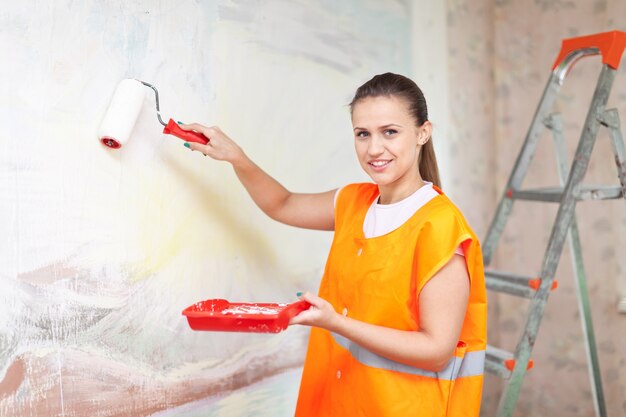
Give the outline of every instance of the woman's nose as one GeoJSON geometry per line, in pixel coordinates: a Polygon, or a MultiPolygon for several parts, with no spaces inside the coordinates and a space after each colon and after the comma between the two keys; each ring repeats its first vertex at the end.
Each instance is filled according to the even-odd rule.
{"type": "Polygon", "coordinates": [[[383,153],[384,151],[383,141],[382,138],[381,138],[376,135],[374,135],[369,142],[368,151],[369,155],[373,156],[377,156],[383,153]]]}

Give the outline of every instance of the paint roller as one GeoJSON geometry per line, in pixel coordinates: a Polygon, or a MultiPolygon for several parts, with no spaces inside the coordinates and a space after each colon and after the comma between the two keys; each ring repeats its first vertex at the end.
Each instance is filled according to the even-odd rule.
{"type": "Polygon", "coordinates": [[[145,86],[150,88],[155,92],[157,115],[158,121],[164,126],[163,133],[170,134],[186,141],[207,144],[209,139],[200,133],[181,129],[175,121],[171,119],[166,124],[162,119],[160,113],[158,90],[152,85],[143,81],[134,79],[124,79],[118,85],[98,131],[98,139],[106,146],[117,150],[128,141],[142,107],[145,95],[145,86]]]}

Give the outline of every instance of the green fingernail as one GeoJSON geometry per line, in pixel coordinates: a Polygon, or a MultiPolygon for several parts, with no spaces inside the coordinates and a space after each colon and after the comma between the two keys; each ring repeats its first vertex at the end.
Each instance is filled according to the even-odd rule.
{"type": "Polygon", "coordinates": [[[297,292],[296,294],[299,298],[303,293],[302,292],[297,292]]]}
{"type": "Polygon", "coordinates": [[[184,145],[185,147],[190,148],[190,144],[187,142],[185,142],[184,145]]]}
{"type": "Polygon", "coordinates": [[[183,124],[183,122],[179,121],[176,122],[179,124],[183,124]]]}

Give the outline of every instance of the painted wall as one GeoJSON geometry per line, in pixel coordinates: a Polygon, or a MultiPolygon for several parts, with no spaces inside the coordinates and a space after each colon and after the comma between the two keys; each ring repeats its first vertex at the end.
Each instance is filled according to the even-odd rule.
{"type": "Polygon", "coordinates": [[[111,416],[134,415],[184,416],[292,415],[307,331],[297,327],[275,336],[191,332],[180,312],[187,306],[201,299],[220,297],[246,301],[292,301],[297,290],[316,290],[332,235],[325,233],[295,230],[266,219],[251,202],[228,166],[189,152],[178,139],[161,135],[150,89],[130,142],[118,152],[103,148],[96,140],[96,131],[118,81],[128,77],[144,79],[159,88],[163,116],[218,125],[239,142],[253,159],[292,190],[321,191],[364,179],[353,153],[347,104],[358,85],[381,71],[411,72],[409,6],[403,1],[206,1],[109,1],[6,2],[0,12],[0,48],[4,56],[0,71],[0,197],[0,416],[111,416]]]}

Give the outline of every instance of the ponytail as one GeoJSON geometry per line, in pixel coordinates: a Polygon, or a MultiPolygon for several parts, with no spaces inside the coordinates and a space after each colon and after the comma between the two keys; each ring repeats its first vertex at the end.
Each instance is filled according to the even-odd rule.
{"type": "Polygon", "coordinates": [[[437,162],[431,136],[431,138],[422,147],[420,153],[418,164],[420,176],[421,176],[423,180],[431,182],[437,187],[441,188],[441,184],[437,162]]]}

